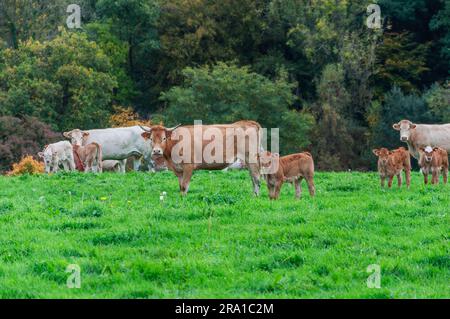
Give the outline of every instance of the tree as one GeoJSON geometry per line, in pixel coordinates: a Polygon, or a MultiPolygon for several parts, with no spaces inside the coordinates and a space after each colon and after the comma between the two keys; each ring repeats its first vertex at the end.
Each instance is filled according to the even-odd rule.
{"type": "Polygon", "coordinates": [[[443,85],[435,84],[424,94],[424,98],[427,104],[431,116],[441,123],[450,123],[450,83],[448,82],[443,85]]]}
{"type": "Polygon", "coordinates": [[[394,85],[399,87],[406,92],[410,93],[414,92],[417,93],[420,89],[421,80],[425,72],[430,71],[426,64],[429,44],[419,44],[413,41],[413,35],[407,32],[403,33],[387,33],[384,35],[383,42],[378,48],[377,53],[377,60],[376,71],[373,80],[377,90],[378,96],[384,92],[388,91],[394,85]]]}
{"type": "Polygon", "coordinates": [[[314,128],[313,135],[314,144],[312,150],[313,154],[317,160],[317,165],[320,169],[335,170],[347,169],[351,167],[352,160],[357,152],[353,147],[354,142],[349,132],[350,126],[350,121],[344,117],[350,104],[350,95],[344,86],[344,80],[345,74],[342,65],[338,64],[329,64],[324,69],[320,81],[317,82],[317,92],[319,92],[318,100],[312,106],[312,111],[316,119],[317,124],[314,128]]]}
{"type": "Polygon", "coordinates": [[[3,51],[0,60],[0,105],[1,103],[0,115],[23,116],[34,116],[51,125],[54,129],[59,130],[71,129],[76,127],[89,128],[101,127],[106,125],[112,109],[111,104],[113,88],[117,85],[115,78],[110,72],[111,66],[108,58],[95,43],[88,40],[85,33],[69,32],[62,30],[59,36],[50,41],[41,42],[29,40],[20,44],[17,50],[7,49],[3,51]]]}
{"type": "Polygon", "coordinates": [[[203,120],[204,124],[219,123],[229,123],[244,119],[249,119],[257,121],[265,128],[279,128],[281,137],[280,148],[282,152],[298,150],[309,145],[309,134],[312,124],[312,119],[310,115],[288,110],[296,97],[291,93],[293,85],[287,82],[282,74],[277,81],[272,81],[258,74],[251,72],[248,67],[238,67],[233,64],[219,63],[212,67],[206,66],[198,68],[186,68],[183,72],[185,79],[182,86],[177,86],[162,94],[161,99],[167,105],[163,113],[169,125],[178,123],[193,124],[194,120],[203,120]],[[296,131],[300,135],[293,135],[296,131]]]}
{"type": "MultiPolygon", "coordinates": [[[[0,39],[3,39],[12,48],[17,49],[20,41],[25,41],[29,39],[40,40],[47,40],[57,36],[59,27],[65,26],[68,14],[66,11],[68,5],[73,2],[65,0],[2,0],[0,3],[0,39]]],[[[85,24],[92,19],[94,15],[92,4],[93,0],[77,0],[76,3],[81,7],[82,20],[85,24]]]]}
{"type": "Polygon", "coordinates": [[[439,31],[442,35],[438,41],[440,48],[440,56],[443,62],[442,64],[447,70],[447,76],[450,76],[450,0],[444,0],[444,5],[442,9],[434,16],[430,22],[430,29],[433,31],[439,31]]]}

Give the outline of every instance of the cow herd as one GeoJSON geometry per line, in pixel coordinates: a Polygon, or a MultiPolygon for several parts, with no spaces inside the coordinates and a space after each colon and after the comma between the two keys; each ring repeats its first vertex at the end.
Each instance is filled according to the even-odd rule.
{"type": "MultiPolygon", "coordinates": [[[[311,196],[315,196],[314,173],[314,161],[312,155],[306,152],[283,156],[263,150],[262,141],[262,130],[260,125],[253,121],[244,120],[229,124],[179,126],[168,128],[161,125],[85,130],[76,129],[62,134],[70,141],[62,141],[48,145],[38,155],[43,159],[46,173],[56,172],[61,168],[68,171],[101,172],[105,169],[124,173],[127,158],[134,156],[133,169],[138,170],[143,163],[164,163],[178,178],[180,191],[183,195],[187,194],[193,170],[214,170],[225,169],[239,162],[248,169],[252,181],[254,194],[259,195],[261,174],[266,181],[270,199],[278,199],[283,182],[294,182],[296,199],[301,197],[301,181],[305,179],[311,196]]],[[[438,183],[440,173],[447,184],[448,168],[448,151],[450,151],[450,124],[438,125],[415,124],[407,120],[403,120],[393,125],[393,129],[400,131],[400,140],[408,144],[408,151],[403,147],[393,150],[385,148],[374,149],[373,153],[378,157],[378,169],[382,188],[388,178],[388,187],[392,186],[393,177],[397,177],[399,187],[402,183],[402,171],[406,172],[406,185],[410,187],[411,165],[410,155],[417,159],[426,184],[428,181],[428,175],[432,173],[432,184],[438,183]]]]}
{"type": "Polygon", "coordinates": [[[406,183],[409,188],[410,184],[410,178],[411,168],[410,155],[417,159],[421,171],[424,176],[424,183],[428,185],[428,175],[432,173],[432,183],[435,184],[439,183],[439,177],[442,173],[444,185],[448,179],[448,170],[449,166],[448,153],[450,150],[450,124],[437,125],[419,124],[415,124],[408,120],[403,120],[393,125],[393,129],[399,131],[401,141],[407,143],[408,151],[402,147],[390,151],[386,148],[374,149],[373,152],[378,158],[378,170],[381,181],[381,186],[384,187],[385,179],[388,178],[388,186],[391,187],[393,179],[396,176],[398,180],[398,186],[402,186],[402,171],[404,171],[406,176],[406,183]]]}

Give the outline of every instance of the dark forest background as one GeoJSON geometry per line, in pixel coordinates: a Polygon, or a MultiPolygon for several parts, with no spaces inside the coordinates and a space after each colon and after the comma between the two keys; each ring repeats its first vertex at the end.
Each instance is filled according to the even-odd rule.
{"type": "Polygon", "coordinates": [[[116,118],[149,119],[155,123],[163,122],[167,125],[192,124],[194,119],[202,119],[204,123],[230,122],[242,119],[254,119],[267,128],[279,127],[282,154],[309,149],[315,157],[318,168],[323,170],[372,169],[376,161],[370,150],[378,146],[395,147],[402,145],[391,124],[405,118],[421,123],[450,123],[450,0],[381,0],[377,1],[295,0],[0,0],[0,170],[5,170],[26,154],[34,154],[50,141],[62,139],[61,131],[77,128],[88,129],[111,126],[116,118]],[[81,29],[66,28],[67,5],[75,2],[81,6],[82,22],[81,29]],[[366,26],[367,6],[375,2],[381,6],[382,29],[371,29],[366,26]]]}

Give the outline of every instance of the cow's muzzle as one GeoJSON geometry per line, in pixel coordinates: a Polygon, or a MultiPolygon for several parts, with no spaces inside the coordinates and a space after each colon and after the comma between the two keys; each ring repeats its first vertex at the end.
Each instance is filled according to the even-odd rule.
{"type": "Polygon", "coordinates": [[[408,137],[404,136],[403,136],[400,138],[402,142],[407,142],[408,141],[408,137]]]}
{"type": "Polygon", "coordinates": [[[159,156],[163,155],[163,153],[161,149],[153,149],[152,154],[152,156],[159,156]]]}

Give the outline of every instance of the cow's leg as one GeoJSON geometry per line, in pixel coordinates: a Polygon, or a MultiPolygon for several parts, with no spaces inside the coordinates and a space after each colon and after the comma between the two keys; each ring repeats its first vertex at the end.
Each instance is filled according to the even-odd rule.
{"type": "Polygon", "coordinates": [[[382,188],[386,187],[385,186],[385,181],[386,177],[385,176],[381,176],[380,174],[380,183],[382,188]]]}
{"type": "Polygon", "coordinates": [[[141,158],[136,158],[136,156],[133,160],[133,169],[134,171],[138,171],[140,170],[141,162],[141,158]]]}
{"type": "Polygon", "coordinates": [[[392,175],[393,176],[389,176],[388,185],[389,188],[393,187],[392,186],[392,184],[394,176],[392,175]]]}
{"type": "Polygon", "coordinates": [[[257,163],[247,163],[251,178],[252,179],[254,195],[259,196],[260,190],[260,176],[259,167],[257,163]]]}
{"type": "Polygon", "coordinates": [[[299,178],[294,180],[295,190],[295,197],[298,199],[302,198],[301,197],[301,190],[302,192],[301,187],[302,177],[299,178]]]}
{"type": "Polygon", "coordinates": [[[447,184],[448,180],[448,167],[444,167],[443,170],[443,183],[446,184],[447,184]]]}
{"type": "Polygon", "coordinates": [[[185,167],[183,170],[182,180],[181,181],[180,186],[180,190],[183,196],[184,196],[187,194],[189,187],[190,182],[193,172],[193,167],[185,167]]]}
{"type": "Polygon", "coordinates": [[[311,197],[314,197],[315,195],[315,187],[314,180],[313,176],[307,176],[306,179],[308,186],[309,193],[311,197]]]}
{"type": "Polygon", "coordinates": [[[125,159],[117,161],[119,162],[120,172],[122,173],[126,173],[126,167],[127,159],[125,159]]]}

